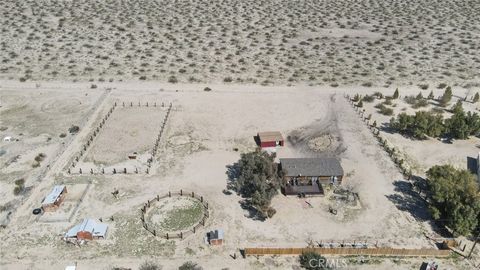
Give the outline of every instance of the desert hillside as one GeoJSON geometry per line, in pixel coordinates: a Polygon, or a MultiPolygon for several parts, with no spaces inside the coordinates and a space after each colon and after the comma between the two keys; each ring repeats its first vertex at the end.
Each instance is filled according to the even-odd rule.
{"type": "Polygon", "coordinates": [[[466,86],[478,86],[480,63],[480,11],[480,1],[416,0],[397,1],[389,0],[309,0],[305,1],[243,0],[180,1],[166,0],[91,0],[71,1],[3,0],[0,9],[1,46],[0,79],[29,80],[111,81],[130,80],[153,80],[175,82],[225,82],[269,84],[302,84],[338,86],[343,85],[384,86],[403,84],[423,84],[444,82],[466,86]]]}

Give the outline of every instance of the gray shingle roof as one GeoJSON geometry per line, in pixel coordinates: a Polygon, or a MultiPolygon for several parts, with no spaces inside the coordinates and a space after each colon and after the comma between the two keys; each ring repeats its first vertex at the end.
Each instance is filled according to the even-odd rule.
{"type": "Polygon", "coordinates": [[[338,159],[332,158],[281,158],[280,161],[282,169],[287,171],[287,176],[300,176],[298,175],[307,176],[342,176],[344,172],[338,159]]]}

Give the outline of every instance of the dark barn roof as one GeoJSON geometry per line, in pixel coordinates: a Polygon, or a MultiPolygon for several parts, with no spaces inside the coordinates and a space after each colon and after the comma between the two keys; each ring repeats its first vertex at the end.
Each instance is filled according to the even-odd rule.
{"type": "Polygon", "coordinates": [[[344,172],[338,159],[332,158],[281,158],[280,162],[282,170],[286,170],[288,176],[343,176],[344,172]]]}

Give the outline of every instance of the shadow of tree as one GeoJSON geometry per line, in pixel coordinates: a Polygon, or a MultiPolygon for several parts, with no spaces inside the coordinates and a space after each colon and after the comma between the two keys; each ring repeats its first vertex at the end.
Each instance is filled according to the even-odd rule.
{"type": "Polygon", "coordinates": [[[398,180],[394,182],[395,190],[398,193],[387,195],[386,196],[399,210],[408,212],[418,221],[425,221],[433,219],[430,214],[426,203],[419,193],[415,192],[411,183],[407,181],[402,180],[398,180]]]}
{"type": "Polygon", "coordinates": [[[396,130],[390,127],[390,123],[388,122],[386,123],[381,123],[380,127],[379,125],[378,128],[379,130],[389,134],[393,134],[397,131],[396,130]]]}
{"type": "Polygon", "coordinates": [[[398,193],[387,195],[386,196],[399,210],[409,212],[418,222],[429,222],[432,229],[438,236],[449,238],[454,236],[443,226],[445,225],[440,222],[434,220],[428,208],[427,202],[423,196],[422,198],[422,191],[427,191],[427,184],[424,178],[417,176],[412,176],[413,184],[411,182],[404,180],[398,180],[394,182],[395,190],[398,193]]]}
{"type": "Polygon", "coordinates": [[[237,180],[240,175],[240,168],[238,163],[233,163],[232,165],[228,165],[226,166],[227,170],[226,172],[227,176],[227,189],[229,190],[236,191],[235,181],[237,180]]]}
{"type": "Polygon", "coordinates": [[[247,211],[248,213],[249,214],[245,216],[248,218],[252,218],[251,219],[260,221],[264,221],[266,220],[264,216],[255,208],[252,206],[250,201],[246,199],[242,200],[240,200],[239,203],[242,209],[247,211]]]}

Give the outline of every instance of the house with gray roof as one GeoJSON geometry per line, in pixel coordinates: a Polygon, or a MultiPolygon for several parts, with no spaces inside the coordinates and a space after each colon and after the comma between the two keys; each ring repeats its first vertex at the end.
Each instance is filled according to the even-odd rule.
{"type": "Polygon", "coordinates": [[[344,172],[339,160],[335,158],[280,158],[280,168],[283,172],[285,181],[284,193],[287,195],[324,195],[322,185],[339,185],[342,183],[344,172]]]}

